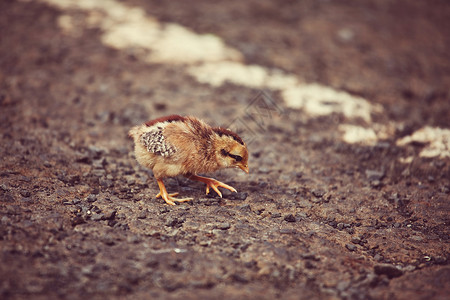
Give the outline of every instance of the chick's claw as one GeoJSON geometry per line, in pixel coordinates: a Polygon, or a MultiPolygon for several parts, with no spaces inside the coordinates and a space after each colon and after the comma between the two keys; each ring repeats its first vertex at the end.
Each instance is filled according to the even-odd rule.
{"type": "Polygon", "coordinates": [[[178,193],[166,194],[165,196],[164,193],[161,197],[161,193],[158,193],[158,195],[156,195],[156,198],[158,198],[160,197],[164,199],[167,204],[172,205],[176,205],[175,202],[185,202],[193,200],[193,198],[182,198],[180,199],[172,197],[178,195],[178,193]]]}
{"type": "Polygon", "coordinates": [[[219,187],[225,188],[233,192],[237,192],[236,189],[231,186],[228,185],[216,180],[212,179],[211,180],[209,183],[205,183],[207,184],[206,190],[206,194],[209,194],[209,190],[210,186],[222,199],[222,194],[218,188],[219,187]]]}
{"type": "Polygon", "coordinates": [[[178,195],[178,193],[170,193],[172,194],[167,193],[167,191],[162,181],[163,180],[158,179],[157,182],[159,186],[160,190],[160,192],[156,195],[156,199],[160,197],[165,200],[166,203],[170,205],[175,205],[175,202],[183,202],[190,201],[194,198],[180,198],[182,199],[175,198],[173,197],[178,195]]]}

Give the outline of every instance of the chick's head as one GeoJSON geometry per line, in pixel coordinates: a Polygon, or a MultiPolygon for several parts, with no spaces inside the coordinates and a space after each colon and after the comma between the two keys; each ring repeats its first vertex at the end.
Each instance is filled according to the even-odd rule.
{"type": "Polygon", "coordinates": [[[248,159],[248,150],[246,144],[231,137],[227,136],[222,136],[216,143],[216,158],[218,163],[221,168],[239,168],[245,172],[249,174],[248,159]]]}

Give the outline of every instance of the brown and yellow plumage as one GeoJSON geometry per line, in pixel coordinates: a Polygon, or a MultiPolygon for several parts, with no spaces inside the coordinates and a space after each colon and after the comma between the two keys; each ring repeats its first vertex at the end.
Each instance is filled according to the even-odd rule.
{"type": "Polygon", "coordinates": [[[136,160],[142,165],[152,169],[161,191],[157,196],[161,196],[167,203],[173,205],[174,201],[181,202],[191,200],[191,198],[183,199],[174,198],[174,194],[169,195],[166,190],[162,181],[163,178],[183,175],[188,178],[206,183],[208,194],[210,186],[222,197],[217,187],[222,187],[235,192],[234,188],[214,179],[199,176],[196,174],[212,172],[224,168],[237,167],[248,173],[248,151],[245,143],[235,132],[219,127],[213,127],[194,117],[185,117],[177,115],[172,115],[153,120],[141,125],[133,127],[128,134],[134,139],[136,160]]]}

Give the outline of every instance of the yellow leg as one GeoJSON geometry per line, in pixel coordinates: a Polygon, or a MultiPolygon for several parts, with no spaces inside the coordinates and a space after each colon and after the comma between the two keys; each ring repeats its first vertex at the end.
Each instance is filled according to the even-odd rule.
{"type": "Polygon", "coordinates": [[[156,198],[160,197],[164,199],[167,204],[171,205],[175,205],[175,202],[184,202],[192,200],[194,198],[186,198],[178,199],[173,197],[178,195],[178,193],[174,193],[168,194],[163,182],[162,179],[157,179],[157,181],[160,191],[156,196],[156,198]]]}
{"type": "Polygon", "coordinates": [[[187,175],[186,177],[192,180],[194,180],[202,182],[206,184],[206,194],[209,194],[210,188],[211,187],[221,198],[223,194],[219,191],[218,187],[226,188],[227,189],[233,192],[237,192],[236,189],[226,184],[212,178],[209,178],[196,175],[187,175]]]}

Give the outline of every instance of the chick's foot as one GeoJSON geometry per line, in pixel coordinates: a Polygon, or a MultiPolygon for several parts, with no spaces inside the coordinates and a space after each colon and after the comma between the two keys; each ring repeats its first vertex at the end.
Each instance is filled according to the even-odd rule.
{"type": "Polygon", "coordinates": [[[217,187],[221,187],[229,190],[233,192],[237,192],[235,188],[212,178],[210,178],[194,175],[188,175],[187,178],[205,183],[207,185],[206,188],[206,194],[210,194],[209,193],[211,187],[222,199],[222,194],[217,187]]]}
{"type": "Polygon", "coordinates": [[[190,201],[194,198],[180,198],[182,199],[175,198],[173,197],[178,195],[178,193],[173,193],[169,194],[166,189],[162,180],[158,179],[157,178],[157,182],[160,189],[160,192],[156,195],[156,199],[160,197],[165,200],[166,203],[170,205],[175,205],[175,202],[183,202],[190,201]]]}

